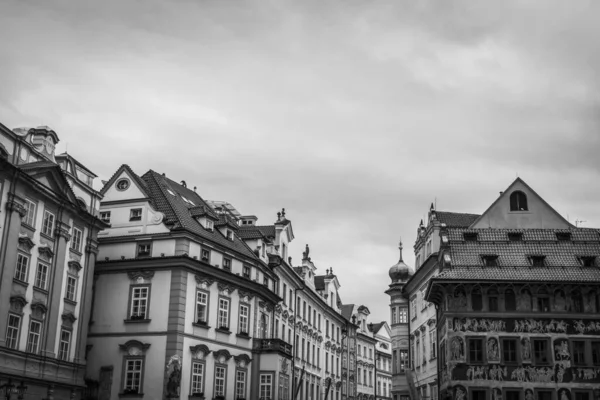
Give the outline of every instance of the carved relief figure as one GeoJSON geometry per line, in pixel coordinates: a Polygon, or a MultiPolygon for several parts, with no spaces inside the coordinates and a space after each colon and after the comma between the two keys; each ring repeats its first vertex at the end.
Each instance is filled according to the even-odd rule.
{"type": "Polygon", "coordinates": [[[555,293],[554,305],[556,311],[566,311],[566,301],[565,296],[562,290],[557,290],[555,293]]]}
{"type": "Polygon", "coordinates": [[[568,394],[566,389],[562,389],[564,390],[561,390],[560,400],[570,400],[570,396],[568,394]]]}
{"type": "Polygon", "coordinates": [[[525,337],[521,339],[521,353],[522,361],[525,362],[531,362],[531,355],[530,342],[529,338],[525,337]]]}
{"type": "Polygon", "coordinates": [[[170,359],[167,365],[167,371],[169,378],[167,385],[167,398],[175,397],[179,397],[179,391],[181,379],[181,364],[179,356],[175,355],[170,358],[170,359]]]}
{"type": "Polygon", "coordinates": [[[455,390],[455,400],[464,400],[465,398],[466,393],[461,387],[457,387],[455,390]]]}
{"type": "Polygon", "coordinates": [[[500,361],[500,358],[498,342],[496,338],[488,338],[487,343],[487,357],[488,361],[492,362],[496,362],[500,361]]]}
{"type": "Polygon", "coordinates": [[[466,310],[467,304],[467,299],[465,293],[462,289],[458,289],[455,293],[452,300],[451,307],[455,310],[466,310]]]}
{"type": "Polygon", "coordinates": [[[454,337],[453,339],[452,337],[450,348],[451,346],[451,359],[454,360],[462,360],[464,357],[464,343],[462,338],[460,337],[454,337]]]}
{"type": "Polygon", "coordinates": [[[557,360],[570,359],[569,346],[567,340],[563,340],[559,342],[561,343],[555,345],[555,357],[557,360]]]}
{"type": "Polygon", "coordinates": [[[581,320],[579,320],[574,322],[574,327],[576,331],[580,334],[581,334],[585,333],[586,329],[584,322],[581,320]]]}
{"type": "Polygon", "coordinates": [[[528,389],[525,392],[525,400],[534,400],[534,398],[532,390],[528,389]]]}

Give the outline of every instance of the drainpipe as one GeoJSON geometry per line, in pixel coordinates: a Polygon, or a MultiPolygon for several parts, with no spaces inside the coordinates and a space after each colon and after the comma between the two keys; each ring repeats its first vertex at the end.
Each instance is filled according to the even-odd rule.
{"type": "Polygon", "coordinates": [[[294,310],[294,322],[293,339],[294,343],[293,350],[294,354],[292,360],[292,374],[293,379],[292,380],[293,384],[292,385],[292,389],[290,393],[290,399],[295,400],[297,393],[294,393],[297,384],[296,380],[295,367],[295,358],[296,358],[295,354],[297,351],[297,347],[298,343],[296,343],[296,325],[297,325],[296,321],[298,306],[298,302],[297,291],[305,289],[306,285],[302,281],[302,287],[296,288],[294,291],[294,301],[295,305],[294,310]]]}

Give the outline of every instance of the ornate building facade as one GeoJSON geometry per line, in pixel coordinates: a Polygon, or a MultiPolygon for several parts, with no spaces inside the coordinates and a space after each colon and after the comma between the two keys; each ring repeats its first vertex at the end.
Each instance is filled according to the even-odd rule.
{"type": "Polygon", "coordinates": [[[376,324],[371,323],[368,330],[372,332],[373,336],[376,341],[375,350],[375,373],[376,377],[375,396],[375,400],[387,400],[392,398],[391,394],[392,390],[392,357],[391,334],[391,330],[386,320],[376,324]]]}
{"type": "Polygon", "coordinates": [[[425,299],[437,305],[437,329],[439,348],[438,372],[442,398],[460,400],[596,400],[600,397],[600,237],[598,229],[577,228],[563,218],[521,179],[516,179],[489,208],[468,227],[441,227],[440,232],[441,247],[438,254],[439,274],[430,279],[425,299]]]}
{"type": "Polygon", "coordinates": [[[409,384],[407,376],[409,364],[409,312],[408,308],[409,304],[407,300],[403,295],[403,287],[413,274],[413,271],[404,262],[402,256],[402,241],[399,245],[400,257],[398,263],[390,268],[389,273],[392,282],[386,292],[390,297],[391,331],[392,371],[392,383],[391,396],[393,400],[408,400],[410,397],[409,384]]]}
{"type": "Polygon", "coordinates": [[[55,147],[59,140],[58,135],[48,127],[9,129],[0,124],[0,205],[2,210],[0,224],[0,329],[0,390],[26,398],[71,399],[80,396],[85,385],[86,343],[96,256],[98,231],[108,226],[97,218],[101,195],[93,189],[94,174],[70,155],[55,155],[55,147]]]}

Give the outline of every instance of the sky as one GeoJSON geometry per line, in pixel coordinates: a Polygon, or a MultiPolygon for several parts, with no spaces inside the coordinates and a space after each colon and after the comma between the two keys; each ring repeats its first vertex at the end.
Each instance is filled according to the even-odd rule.
{"type": "Polygon", "coordinates": [[[259,224],[272,224],[283,207],[296,235],[289,252],[297,265],[307,243],[319,274],[332,267],[340,282],[343,302],[367,305],[373,321],[389,320],[388,269],[399,260],[398,242],[402,237],[405,261],[413,267],[417,226],[434,201],[438,210],[481,214],[518,175],[569,221],[582,220],[581,226],[600,227],[600,23],[600,2],[579,0],[436,1],[428,0],[330,0],[62,1],[2,0],[0,12],[0,122],[9,127],[48,125],[60,135],[59,152],[66,150],[106,181],[124,162],[140,175],[152,169],[196,188],[204,199],[229,201],[243,214],[256,214],[259,224]]]}

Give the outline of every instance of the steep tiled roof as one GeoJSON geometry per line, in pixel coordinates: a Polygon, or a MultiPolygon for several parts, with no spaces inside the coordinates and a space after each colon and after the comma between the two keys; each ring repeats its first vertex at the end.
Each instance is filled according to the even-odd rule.
{"type": "Polygon", "coordinates": [[[172,229],[183,229],[192,232],[200,237],[214,242],[226,248],[233,250],[250,258],[257,259],[257,258],[250,248],[238,237],[234,235],[233,240],[229,240],[222,235],[217,229],[211,231],[204,228],[192,215],[190,209],[200,206],[210,208],[200,196],[195,192],[186,188],[179,184],[151,170],[142,176],[142,178],[146,185],[150,196],[154,201],[155,207],[161,212],[165,214],[166,220],[170,221],[174,223],[172,229]],[[181,196],[185,197],[194,204],[186,203],[181,196]],[[170,194],[167,190],[171,190],[175,195],[170,194]]]}
{"type": "Polygon", "coordinates": [[[243,226],[239,228],[237,233],[240,238],[244,240],[256,239],[260,239],[265,237],[264,236],[261,232],[261,231],[252,226],[251,227],[243,226]]]}
{"type": "Polygon", "coordinates": [[[342,316],[346,319],[349,320],[351,319],[355,304],[345,304],[341,306],[341,312],[342,316]]]}
{"type": "Polygon", "coordinates": [[[123,170],[128,172],[128,173],[140,188],[147,193],[146,183],[136,174],[133,171],[127,164],[123,164],[104,185],[100,191],[101,194],[104,195],[108,189],[121,174],[123,170]]]}
{"type": "Polygon", "coordinates": [[[320,290],[325,290],[325,280],[326,276],[315,276],[314,279],[315,289],[319,291],[320,290]]]}
{"type": "Polygon", "coordinates": [[[440,211],[435,211],[436,217],[439,222],[445,223],[447,227],[467,227],[471,225],[480,215],[475,214],[459,213],[440,211]]]}
{"type": "Polygon", "coordinates": [[[597,267],[578,267],[565,268],[557,267],[532,267],[528,268],[520,267],[453,267],[445,270],[432,280],[487,281],[536,281],[559,282],[600,282],[600,269],[597,267]]]}
{"type": "Polygon", "coordinates": [[[384,321],[374,324],[368,326],[369,331],[370,331],[376,334],[377,333],[378,333],[380,329],[384,326],[385,322],[386,321],[384,321]]]}

